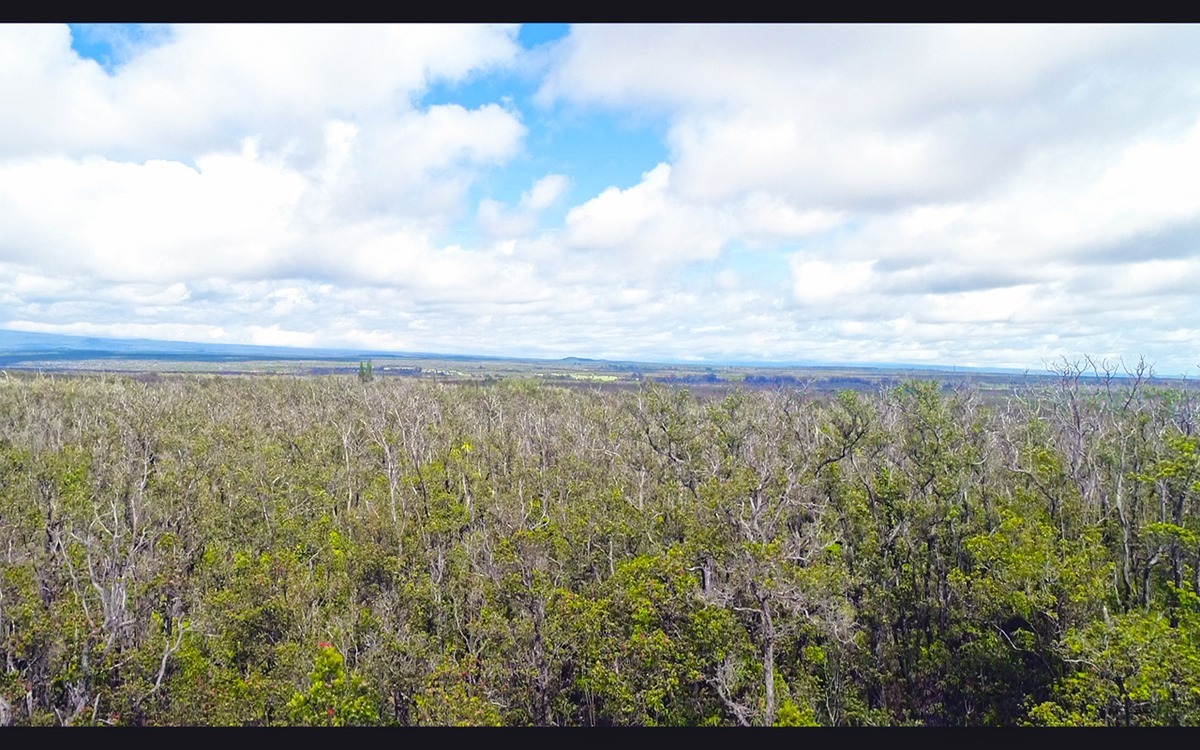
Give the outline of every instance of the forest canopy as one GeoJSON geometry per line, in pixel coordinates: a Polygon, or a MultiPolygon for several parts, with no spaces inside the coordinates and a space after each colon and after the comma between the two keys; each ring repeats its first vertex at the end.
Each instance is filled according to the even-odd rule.
{"type": "Polygon", "coordinates": [[[403,378],[172,375],[147,382],[112,375],[0,378],[0,725],[1200,725],[1200,456],[1196,389],[1157,386],[1143,376],[1090,378],[1066,366],[1055,383],[994,392],[922,381],[871,392],[809,393],[800,384],[702,394],[654,381],[626,390],[571,388],[520,380],[456,385],[403,378]]]}

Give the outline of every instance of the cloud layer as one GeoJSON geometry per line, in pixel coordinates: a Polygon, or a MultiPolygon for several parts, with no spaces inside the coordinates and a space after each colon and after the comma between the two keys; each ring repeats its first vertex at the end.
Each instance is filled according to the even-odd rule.
{"type": "Polygon", "coordinates": [[[1191,26],[1042,25],[582,25],[551,44],[525,50],[515,26],[185,25],[131,35],[110,27],[74,31],[115,39],[107,65],[78,54],[68,26],[0,26],[0,97],[9,104],[0,139],[0,327],[72,333],[292,345],[344,346],[548,357],[926,363],[1037,368],[1063,354],[1150,360],[1164,373],[1194,372],[1200,365],[1200,31],[1191,26]],[[656,124],[664,135],[662,159],[626,165],[640,179],[579,197],[571,190],[623,154],[582,148],[558,164],[539,152],[543,144],[597,119],[656,124]]]}

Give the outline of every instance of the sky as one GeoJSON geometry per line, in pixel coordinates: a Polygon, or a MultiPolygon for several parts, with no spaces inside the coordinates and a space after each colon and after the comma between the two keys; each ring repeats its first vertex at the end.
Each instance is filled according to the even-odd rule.
{"type": "Polygon", "coordinates": [[[1184,24],[783,24],[577,25],[362,24],[0,25],[0,329],[108,337],[530,357],[699,362],[900,363],[1041,370],[1067,356],[1131,364],[1144,357],[1161,376],[1200,372],[1200,26],[1184,24]]]}

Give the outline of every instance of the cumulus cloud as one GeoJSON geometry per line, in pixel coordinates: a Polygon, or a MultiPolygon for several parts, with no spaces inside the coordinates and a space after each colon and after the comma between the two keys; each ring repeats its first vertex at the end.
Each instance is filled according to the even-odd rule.
{"type": "Polygon", "coordinates": [[[501,202],[488,198],[483,199],[480,203],[478,211],[478,221],[486,233],[493,238],[509,238],[528,235],[537,229],[541,213],[559,202],[568,186],[569,180],[564,174],[549,174],[537,180],[528,191],[523,193],[515,207],[509,208],[501,202]]]}
{"type": "Polygon", "coordinates": [[[829,305],[847,297],[860,295],[869,290],[873,280],[872,261],[862,261],[834,263],[822,260],[803,260],[801,256],[797,255],[792,257],[792,271],[795,295],[804,305],[829,305]]]}
{"type": "Polygon", "coordinates": [[[123,160],[188,159],[193,153],[235,148],[247,134],[257,134],[267,149],[282,151],[301,163],[315,154],[326,122],[335,118],[353,121],[386,119],[409,109],[432,81],[461,78],[472,71],[509,64],[517,54],[516,27],[465,25],[188,24],[171,27],[159,44],[143,51],[110,74],[93,60],[81,58],[71,47],[71,31],[66,25],[0,25],[0,95],[12,105],[0,144],[0,156],[47,150],[77,157],[100,153],[123,160]]]}
{"type": "Polygon", "coordinates": [[[352,256],[349,264],[372,276],[359,257],[373,254],[368,237],[405,232],[422,237],[447,228],[464,209],[466,195],[479,170],[502,163],[513,155],[526,132],[517,114],[493,103],[469,109],[455,104],[418,108],[413,102],[431,82],[509,63],[515,53],[514,28],[463,26],[183,26],[109,73],[73,52],[67,26],[0,26],[0,45],[14,64],[0,71],[0,94],[13,104],[13,124],[0,139],[0,260],[71,268],[100,280],[238,279],[321,273],[331,255],[352,256]]]}
{"type": "Polygon", "coordinates": [[[104,280],[186,279],[209,275],[240,277],[268,273],[279,258],[278,251],[286,244],[294,204],[305,188],[303,178],[279,164],[258,159],[250,149],[240,154],[215,154],[198,157],[196,167],[162,159],[135,165],[94,156],[80,161],[58,157],[43,157],[0,164],[0,259],[72,267],[104,280]]]}
{"type": "MultiPolygon", "coordinates": [[[[709,259],[731,245],[796,238],[788,266],[790,296],[779,301],[802,325],[804,344],[782,340],[780,351],[800,352],[816,338],[833,359],[962,357],[1009,362],[1069,341],[1082,348],[1131,349],[1158,341],[1148,321],[1165,314],[1183,331],[1194,327],[1195,295],[1187,291],[1200,253],[1196,148],[1200,111],[1200,58],[1193,29],[1108,25],[708,26],[594,26],[575,27],[540,90],[543,102],[624,111],[655,109],[668,118],[671,159],[657,181],[609,195],[609,204],[626,197],[630,210],[612,210],[626,221],[610,221],[598,209],[589,240],[636,245],[641,227],[661,227],[677,207],[724,218],[705,228],[709,259]],[[874,337],[875,351],[856,348],[854,330],[874,337]]],[[[1197,354],[1160,346],[1158,356],[1183,368],[1197,354]]],[[[745,276],[717,269],[726,290],[745,276]]]]}
{"type": "Polygon", "coordinates": [[[795,26],[785,25],[577,26],[562,51],[563,59],[542,85],[542,98],[613,107],[657,107],[669,110],[678,189],[689,196],[718,201],[750,190],[769,189],[809,205],[848,205],[867,209],[912,201],[942,200],[986,188],[1046,142],[1110,135],[1161,120],[1165,108],[1178,108],[1163,93],[1195,102],[1197,93],[1188,78],[1199,57],[1178,44],[1190,34],[1183,29],[1128,26],[944,25],[795,26]],[[1160,76],[1153,96],[1141,86],[1147,73],[1160,76]],[[1175,64],[1169,75],[1162,74],[1164,57],[1175,64]],[[1092,121],[1098,107],[1108,116],[1100,123],[1092,121]],[[1124,99],[1130,111],[1113,111],[1124,99]]]}
{"type": "Polygon", "coordinates": [[[643,175],[640,183],[623,190],[613,186],[585,203],[570,210],[567,215],[563,242],[570,248],[605,251],[621,255],[613,260],[624,263],[633,258],[650,268],[680,260],[714,258],[719,254],[726,237],[717,216],[676,199],[670,191],[671,167],[662,162],[643,175]]]}

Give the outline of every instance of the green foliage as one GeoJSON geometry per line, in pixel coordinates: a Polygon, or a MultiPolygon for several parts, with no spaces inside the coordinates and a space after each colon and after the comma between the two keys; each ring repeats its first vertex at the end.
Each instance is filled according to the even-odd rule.
{"type": "Polygon", "coordinates": [[[743,636],[729,612],[706,606],[696,595],[696,579],[685,569],[678,549],[659,557],[639,556],[621,564],[614,575],[592,598],[560,590],[553,602],[552,618],[565,635],[574,633],[570,662],[575,668],[575,687],[585,697],[587,723],[630,725],[687,725],[711,723],[720,716],[720,708],[703,688],[732,649],[745,648],[743,636]]]}
{"type": "Polygon", "coordinates": [[[364,680],[356,675],[347,676],[343,656],[329,642],[319,642],[314,665],[309,675],[310,686],[306,691],[296,693],[288,703],[289,723],[306,726],[357,726],[377,724],[379,720],[378,702],[371,694],[364,680]]]}
{"type": "Polygon", "coordinates": [[[777,715],[775,725],[786,727],[806,727],[819,726],[813,710],[810,706],[801,707],[791,700],[785,699],[780,706],[777,715]]]}
{"type": "Polygon", "coordinates": [[[1195,596],[1190,596],[1189,611],[1175,627],[1162,613],[1134,612],[1115,615],[1071,632],[1066,639],[1067,660],[1075,669],[1055,685],[1055,699],[1033,707],[1030,712],[1031,721],[1039,724],[1062,725],[1159,726],[1200,726],[1200,616],[1197,612],[1195,596]]]}
{"type": "Polygon", "coordinates": [[[488,697],[488,689],[480,683],[479,664],[471,658],[461,659],[447,652],[438,666],[428,677],[423,689],[415,698],[418,725],[430,726],[501,726],[503,722],[500,706],[488,697]]]}

